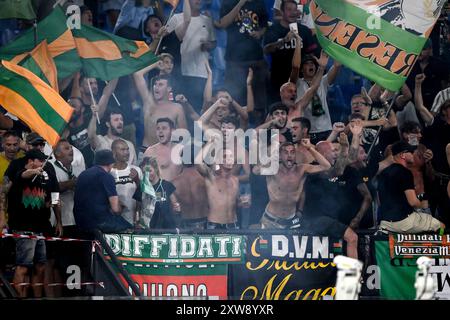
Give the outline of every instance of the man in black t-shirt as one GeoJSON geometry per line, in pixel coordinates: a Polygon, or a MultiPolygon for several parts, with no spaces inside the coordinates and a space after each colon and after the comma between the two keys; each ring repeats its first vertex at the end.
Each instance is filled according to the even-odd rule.
{"type": "Polygon", "coordinates": [[[240,105],[245,105],[246,101],[246,80],[249,68],[254,71],[253,90],[258,93],[255,97],[255,111],[259,112],[258,117],[262,117],[265,113],[266,101],[266,92],[265,87],[268,74],[267,64],[264,59],[261,41],[267,27],[268,17],[264,2],[263,0],[224,0],[220,12],[221,19],[215,23],[216,27],[226,29],[227,33],[227,46],[225,56],[227,66],[225,72],[225,86],[240,105]]]}
{"type": "Polygon", "coordinates": [[[264,52],[271,55],[271,70],[270,77],[271,87],[274,93],[278,96],[278,91],[281,86],[288,81],[292,67],[292,60],[296,46],[302,45],[302,54],[312,54],[318,47],[313,38],[311,30],[305,26],[297,22],[298,14],[297,3],[293,0],[282,1],[280,9],[282,13],[282,17],[281,21],[275,23],[269,27],[264,37],[264,52]],[[297,23],[298,34],[301,39],[301,44],[299,44],[289,26],[292,23],[297,23]]]}
{"type": "Polygon", "coordinates": [[[414,186],[414,180],[411,171],[407,169],[407,164],[411,165],[414,161],[413,153],[416,148],[403,141],[400,141],[392,145],[392,154],[395,162],[389,166],[380,173],[378,179],[378,191],[380,202],[380,228],[388,231],[400,233],[417,233],[431,231],[435,231],[440,228],[444,229],[445,225],[430,215],[419,211],[421,208],[425,208],[426,204],[422,203],[422,200],[417,198],[414,186]]]}
{"type": "MultiPolygon", "coordinates": [[[[27,152],[24,158],[12,161],[22,165],[14,171],[6,172],[12,183],[8,196],[9,225],[14,233],[29,235],[41,235],[49,232],[51,228],[50,221],[50,194],[55,191],[55,187],[48,173],[43,166],[46,156],[38,150],[34,149],[27,152]]],[[[16,289],[20,297],[26,297],[27,293],[26,287],[19,285],[24,282],[28,269],[34,266],[34,271],[32,279],[32,285],[35,298],[42,296],[42,286],[34,286],[33,284],[43,282],[44,278],[44,274],[47,258],[45,241],[25,238],[16,239],[16,267],[13,281],[16,289]]],[[[61,236],[62,232],[61,218],[60,211],[55,211],[57,236],[61,236]]]]}

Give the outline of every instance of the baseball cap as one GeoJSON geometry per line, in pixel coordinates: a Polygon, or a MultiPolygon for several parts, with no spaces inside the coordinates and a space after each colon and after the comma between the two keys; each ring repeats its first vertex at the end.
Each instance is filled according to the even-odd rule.
{"type": "Polygon", "coordinates": [[[100,150],[95,153],[94,160],[94,164],[97,165],[109,165],[115,163],[115,158],[114,160],[113,154],[111,150],[103,149],[105,150],[100,150]]]}
{"type": "Polygon", "coordinates": [[[411,145],[406,142],[402,141],[401,141],[394,143],[392,146],[392,155],[394,156],[401,153],[405,152],[409,152],[413,153],[416,149],[416,147],[411,145]]]}
{"type": "Polygon", "coordinates": [[[35,132],[30,132],[26,137],[26,143],[31,145],[41,143],[45,143],[45,139],[43,139],[40,135],[35,132]]]}

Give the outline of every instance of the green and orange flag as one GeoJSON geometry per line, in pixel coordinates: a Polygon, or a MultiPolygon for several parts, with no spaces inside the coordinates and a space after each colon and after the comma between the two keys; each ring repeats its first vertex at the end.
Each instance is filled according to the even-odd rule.
{"type": "Polygon", "coordinates": [[[435,23],[439,17],[442,8],[446,1],[442,0],[320,0],[313,0],[310,5],[318,39],[323,49],[333,58],[339,61],[351,69],[373,81],[383,87],[393,91],[399,90],[410,73],[435,23]]]}
{"type": "Polygon", "coordinates": [[[81,28],[72,30],[78,54],[79,54],[82,64],[83,73],[89,77],[97,78],[108,81],[123,76],[128,75],[146,67],[160,59],[151,52],[145,42],[129,40],[101,30],[91,26],[81,25],[81,28]]]}
{"type": "Polygon", "coordinates": [[[21,61],[19,65],[31,71],[40,78],[48,84],[57,92],[59,92],[57,74],[57,69],[51,54],[48,49],[47,41],[43,40],[37,47],[33,49],[25,59],[21,61]]]}
{"type": "Polygon", "coordinates": [[[81,62],[77,52],[74,39],[71,31],[67,26],[67,18],[60,7],[56,7],[48,16],[37,24],[37,42],[35,42],[35,33],[32,27],[28,30],[16,40],[7,45],[0,47],[0,59],[10,61],[14,63],[19,64],[23,61],[36,46],[46,40],[48,44],[48,50],[54,61],[59,79],[63,79],[68,77],[81,68],[81,62]]]}
{"type": "Polygon", "coordinates": [[[2,60],[0,68],[0,105],[9,112],[16,116],[24,122],[34,131],[41,135],[47,142],[53,146],[57,144],[63,131],[67,125],[72,115],[73,110],[57,92],[32,72],[18,65],[2,60]]]}

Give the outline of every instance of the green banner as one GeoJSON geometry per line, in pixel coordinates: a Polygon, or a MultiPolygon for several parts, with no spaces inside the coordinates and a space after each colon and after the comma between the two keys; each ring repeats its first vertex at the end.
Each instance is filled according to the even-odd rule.
{"type": "Polygon", "coordinates": [[[415,300],[415,290],[414,286],[415,280],[415,274],[417,270],[416,262],[416,258],[412,259],[398,258],[391,259],[390,254],[389,241],[375,241],[375,251],[377,264],[380,269],[380,281],[381,283],[380,294],[384,299],[401,300],[415,300]]]}
{"type": "Polygon", "coordinates": [[[119,260],[125,263],[137,266],[167,265],[188,264],[196,265],[213,264],[235,264],[244,262],[245,246],[245,240],[243,236],[235,235],[171,235],[167,234],[159,235],[106,234],[105,238],[111,248],[119,260]]]}
{"type": "Polygon", "coordinates": [[[424,21],[415,19],[418,13],[409,8],[409,10],[399,25],[396,17],[391,10],[395,9],[402,13],[405,9],[400,2],[395,0],[387,1],[379,1],[378,8],[376,3],[370,6],[363,1],[347,0],[315,0],[310,4],[318,39],[323,49],[333,58],[339,61],[351,69],[384,87],[393,91],[399,90],[410,73],[425,43],[431,29],[438,17],[442,6],[437,0],[430,0],[430,7],[435,8],[424,21]]]}

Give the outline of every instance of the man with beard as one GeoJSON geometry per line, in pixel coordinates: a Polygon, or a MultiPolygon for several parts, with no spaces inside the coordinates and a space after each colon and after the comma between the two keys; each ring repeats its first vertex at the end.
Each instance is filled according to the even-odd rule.
{"type": "Polygon", "coordinates": [[[237,210],[239,195],[239,180],[232,172],[234,164],[234,155],[232,150],[223,149],[215,143],[214,135],[210,141],[206,144],[197,156],[195,160],[197,170],[205,179],[206,191],[208,199],[209,209],[207,220],[207,229],[238,229],[237,210]],[[210,155],[212,148],[216,153],[212,168],[204,162],[204,155],[210,155]],[[218,153],[222,152],[221,157],[218,153]]]}
{"type": "MultiPolygon", "coordinates": [[[[96,151],[106,149],[111,150],[111,146],[114,140],[122,137],[123,131],[123,118],[122,113],[119,109],[111,108],[107,113],[105,117],[106,121],[106,126],[108,130],[106,135],[96,135],[97,127],[97,119],[95,115],[97,111],[97,106],[91,106],[92,112],[92,116],[88,128],[88,136],[92,149],[96,151]]],[[[130,164],[134,164],[136,161],[136,154],[134,146],[130,141],[124,140],[129,147],[130,153],[130,158],[128,162],[130,164]]]]}
{"type": "Polygon", "coordinates": [[[316,160],[315,159],[309,150],[306,149],[302,143],[301,143],[303,139],[309,139],[309,131],[311,127],[311,123],[307,118],[303,117],[299,117],[291,119],[291,126],[292,140],[296,147],[296,164],[309,164],[316,160]]]}
{"type": "Polygon", "coordinates": [[[178,103],[174,103],[169,100],[169,95],[172,89],[169,77],[161,75],[154,78],[153,90],[153,94],[148,90],[144,75],[161,63],[159,62],[147,67],[135,73],[134,76],[135,83],[143,102],[144,116],[144,132],[143,147],[146,148],[159,142],[156,136],[156,120],[160,118],[168,118],[175,124],[175,128],[181,128],[186,129],[187,127],[185,113],[182,106],[178,103]]]}
{"type": "MultiPolygon", "coordinates": [[[[296,158],[295,145],[289,141],[280,145],[280,159],[281,165],[277,174],[266,177],[269,200],[262,218],[260,222],[263,229],[294,229],[300,227],[300,220],[297,214],[297,204],[303,189],[305,179],[308,174],[316,173],[330,169],[330,163],[321,155],[314,148],[306,138],[302,142],[303,146],[312,153],[319,165],[301,164],[296,164],[296,158]]],[[[253,174],[260,174],[260,168],[256,165],[253,170],[253,174]]]]}
{"type": "Polygon", "coordinates": [[[173,179],[181,173],[182,167],[180,156],[182,148],[182,144],[177,144],[171,141],[172,133],[175,129],[174,124],[170,118],[160,118],[155,122],[157,123],[156,128],[157,135],[159,142],[156,144],[149,147],[144,153],[144,157],[152,157],[157,159],[160,171],[160,177],[165,180],[172,182],[173,179]],[[178,159],[172,157],[176,155],[178,159]]]}
{"type": "MultiPolygon", "coordinates": [[[[78,72],[74,79],[71,97],[68,101],[69,105],[74,108],[74,110],[68,126],[63,136],[67,138],[70,144],[80,150],[83,155],[87,167],[91,166],[94,158],[94,154],[89,143],[88,134],[88,126],[92,115],[90,107],[92,104],[92,100],[87,83],[91,83],[91,87],[94,97],[99,93],[96,78],[82,78],[80,82],[78,72]]],[[[114,79],[105,87],[97,105],[98,116],[101,120],[104,114],[110,99],[118,83],[118,79],[114,79]]]]}
{"type": "Polygon", "coordinates": [[[417,198],[414,186],[414,180],[411,171],[407,169],[407,166],[413,164],[414,160],[413,152],[416,148],[403,141],[400,141],[392,145],[392,154],[395,162],[389,166],[380,173],[378,179],[378,193],[380,201],[380,217],[381,215],[380,229],[398,233],[417,233],[435,231],[445,228],[445,225],[430,215],[420,211],[420,209],[425,208],[427,204],[417,198]]]}
{"type": "MultiPolygon", "coordinates": [[[[267,121],[255,129],[258,130],[269,129],[268,134],[270,137],[271,133],[271,129],[279,130],[279,135],[280,143],[287,142],[285,141],[292,142],[292,136],[291,132],[287,126],[289,108],[282,103],[276,103],[272,105],[267,118],[267,121]]],[[[267,140],[268,141],[270,140],[269,136],[267,140]]]]}
{"type": "Polygon", "coordinates": [[[307,99],[307,105],[301,109],[302,113],[300,116],[308,118],[311,122],[311,140],[313,144],[326,139],[329,135],[332,129],[331,119],[327,101],[327,94],[329,86],[333,84],[340,70],[341,64],[335,60],[333,65],[326,75],[322,75],[328,63],[328,56],[322,51],[320,59],[311,55],[307,55],[302,61],[301,71],[304,76],[297,81],[297,86],[298,102],[304,99],[304,95],[319,81],[319,83],[311,98],[307,99]]]}

